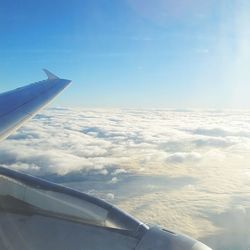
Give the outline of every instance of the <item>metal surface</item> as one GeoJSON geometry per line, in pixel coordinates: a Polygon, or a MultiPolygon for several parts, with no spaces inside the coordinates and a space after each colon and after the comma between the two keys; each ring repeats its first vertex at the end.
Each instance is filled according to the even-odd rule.
{"type": "Polygon", "coordinates": [[[35,83],[4,93],[0,94],[0,140],[2,140],[12,133],[14,131],[20,127],[26,121],[31,118],[45,106],[54,98],[66,87],[70,84],[71,80],[60,79],[55,76],[50,72],[46,71],[47,77],[48,75],[48,80],[46,80],[35,83]],[[54,77],[50,76],[53,75],[54,77]]]}
{"type": "MultiPolygon", "coordinates": [[[[49,209],[49,202],[53,203],[53,207],[60,203],[61,199],[61,210],[63,206],[65,207],[64,212],[68,206],[67,210],[74,209],[75,219],[82,221],[87,221],[88,223],[109,225],[113,227],[129,230],[136,235],[148,228],[143,223],[112,205],[104,201],[75,190],[59,185],[28,175],[15,171],[6,168],[0,167],[0,195],[5,196],[11,196],[24,202],[28,203],[48,212],[54,213],[56,212],[49,209]],[[80,216],[76,216],[76,211],[80,211],[76,209],[76,204],[79,206],[85,206],[85,210],[89,210],[89,216],[96,207],[96,213],[98,213],[97,209],[105,211],[101,213],[106,217],[102,218],[100,214],[96,216],[96,220],[92,219],[94,217],[84,218],[80,216]],[[103,222],[98,223],[98,218],[104,219],[103,222]],[[71,208],[71,204],[75,204],[75,206],[71,208]],[[35,200],[35,197],[38,197],[38,201],[35,200]],[[31,200],[30,197],[34,197],[31,200]]],[[[69,212],[62,214],[66,217],[74,217],[69,212]]],[[[56,211],[59,215],[60,211],[56,211]]]]}

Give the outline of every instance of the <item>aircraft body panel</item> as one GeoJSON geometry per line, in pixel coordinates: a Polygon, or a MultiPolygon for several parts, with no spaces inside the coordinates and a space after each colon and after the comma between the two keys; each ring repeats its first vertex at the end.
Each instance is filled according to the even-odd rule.
{"type": "Polygon", "coordinates": [[[7,249],[13,249],[24,250],[28,249],[41,250],[67,250],[71,249],[76,250],[81,250],[85,249],[94,250],[134,250],[139,240],[122,232],[112,230],[102,227],[96,227],[89,225],[77,223],[65,220],[38,215],[30,216],[18,214],[0,213],[0,222],[2,229],[2,233],[0,230],[0,249],[4,250],[7,249]]]}
{"type": "Polygon", "coordinates": [[[70,80],[58,79],[50,79],[31,84],[2,94],[0,94],[0,140],[2,140],[12,133],[14,131],[19,128],[22,124],[32,117],[43,108],[51,101],[66,87],[70,84],[70,80]]]}

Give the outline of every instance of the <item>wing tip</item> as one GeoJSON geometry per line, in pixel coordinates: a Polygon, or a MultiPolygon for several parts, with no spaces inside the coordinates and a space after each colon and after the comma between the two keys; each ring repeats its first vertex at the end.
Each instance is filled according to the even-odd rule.
{"type": "Polygon", "coordinates": [[[43,70],[47,76],[48,78],[48,80],[53,80],[58,79],[60,78],[46,69],[43,69],[43,70]]]}

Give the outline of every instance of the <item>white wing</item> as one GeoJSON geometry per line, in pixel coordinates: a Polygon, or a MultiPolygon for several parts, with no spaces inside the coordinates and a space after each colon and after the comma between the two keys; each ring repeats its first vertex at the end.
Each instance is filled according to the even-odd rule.
{"type": "Polygon", "coordinates": [[[46,70],[44,70],[49,79],[35,83],[1,94],[0,95],[0,140],[4,139],[14,131],[19,128],[22,124],[35,115],[67,86],[70,84],[70,80],[61,79],[56,76],[50,72],[46,70]]]}

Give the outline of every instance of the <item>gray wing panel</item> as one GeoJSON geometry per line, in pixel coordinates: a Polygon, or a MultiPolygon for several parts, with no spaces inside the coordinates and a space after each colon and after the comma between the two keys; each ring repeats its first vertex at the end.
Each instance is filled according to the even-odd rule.
{"type": "Polygon", "coordinates": [[[47,104],[56,96],[67,86],[70,84],[70,80],[58,79],[51,79],[32,84],[15,90],[0,94],[0,140],[2,140],[15,130],[21,126],[24,122],[32,117],[41,109],[47,104]]]}
{"type": "Polygon", "coordinates": [[[121,230],[112,230],[108,228],[101,227],[97,227],[80,223],[77,223],[57,218],[35,215],[31,216],[11,213],[4,213],[0,211],[0,250],[29,250],[33,249],[38,250],[114,250],[134,250],[139,240],[126,234],[121,230]]]}
{"type": "MultiPolygon", "coordinates": [[[[141,234],[147,227],[142,223],[119,209],[104,201],[80,192],[52,183],[43,180],[38,178],[20,173],[6,168],[0,167],[0,206],[1,204],[1,197],[11,197],[35,208],[36,211],[46,211],[46,214],[55,215],[59,215],[65,218],[69,218],[78,221],[80,221],[94,225],[99,225],[124,229],[132,232],[137,235],[141,234]]],[[[25,209],[26,212],[29,209],[25,209]]]]}

